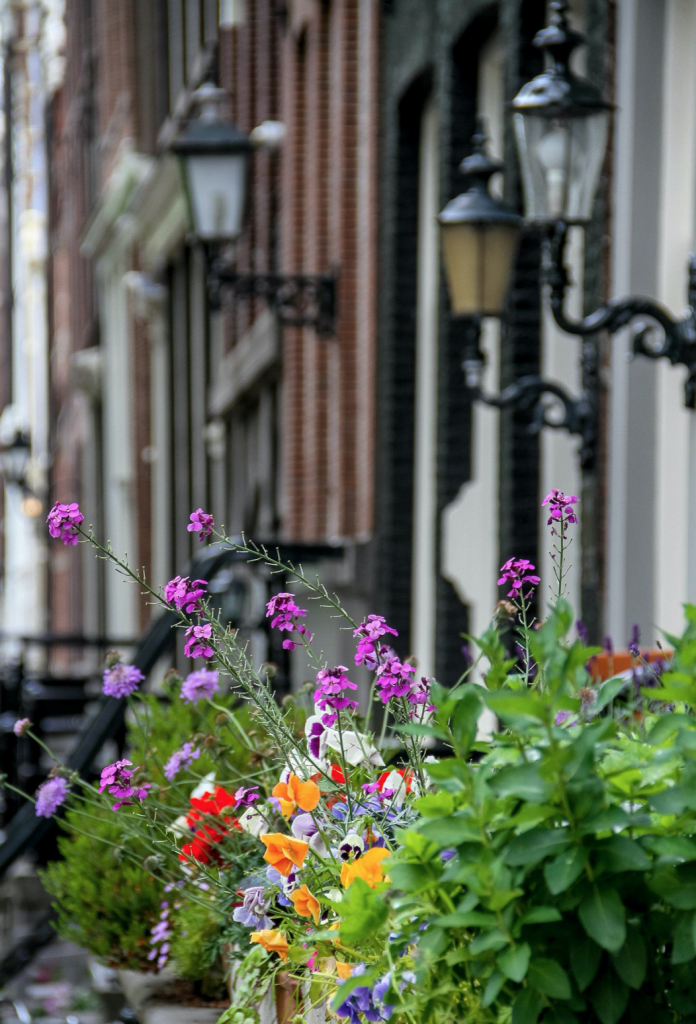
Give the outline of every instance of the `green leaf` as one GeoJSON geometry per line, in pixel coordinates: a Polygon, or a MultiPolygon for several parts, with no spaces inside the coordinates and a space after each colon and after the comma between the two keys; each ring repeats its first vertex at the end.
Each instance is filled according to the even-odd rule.
{"type": "Polygon", "coordinates": [[[512,1016],[511,1020],[512,1024],[537,1024],[538,1019],[545,1002],[544,998],[537,990],[530,988],[524,988],[518,994],[512,1008],[512,1016]]]}
{"type": "Polygon", "coordinates": [[[673,938],[672,963],[676,965],[688,962],[696,957],[696,950],[694,943],[693,914],[681,915],[675,924],[673,938]]]}
{"type": "Polygon", "coordinates": [[[626,688],[626,680],[621,677],[617,677],[606,680],[601,687],[592,708],[592,713],[597,714],[602,710],[626,688]]]}
{"type": "Polygon", "coordinates": [[[629,996],[629,988],[608,972],[603,972],[593,986],[590,995],[590,1001],[602,1024],[617,1024],[627,1007],[629,996]]]}
{"type": "Polygon", "coordinates": [[[554,859],[546,864],[544,868],[544,876],[548,889],[553,895],[557,895],[567,889],[582,874],[587,857],[585,850],[581,848],[574,848],[564,852],[554,859]]]}
{"type": "Polygon", "coordinates": [[[554,960],[545,958],[536,958],[530,962],[527,978],[528,984],[538,989],[549,997],[563,1000],[570,999],[572,994],[570,981],[566,972],[561,965],[554,960]]]}
{"type": "Polygon", "coordinates": [[[522,917],[519,922],[521,925],[550,923],[562,920],[562,915],[555,907],[545,906],[534,907],[522,917]]]}
{"type": "Polygon", "coordinates": [[[420,736],[426,736],[442,740],[448,740],[448,735],[442,730],[430,725],[414,723],[406,723],[392,726],[392,731],[402,734],[420,736]]]}
{"type": "Polygon", "coordinates": [[[501,930],[496,928],[489,931],[485,931],[477,935],[471,942],[469,947],[472,955],[476,956],[480,953],[492,950],[497,951],[502,949],[509,944],[508,936],[501,930]]]}
{"type": "Polygon", "coordinates": [[[558,853],[570,844],[570,837],[567,829],[563,828],[553,829],[536,828],[529,831],[515,838],[509,843],[504,862],[510,866],[525,866],[538,863],[548,856],[558,853]]]}
{"type": "Polygon", "coordinates": [[[544,1016],[544,1024],[578,1024],[577,1018],[568,1007],[562,1006],[555,1006],[544,1016]]]}
{"type": "Polygon", "coordinates": [[[526,976],[530,961],[531,951],[529,944],[525,942],[513,947],[509,949],[498,957],[497,962],[499,968],[506,977],[515,982],[520,983],[526,976]]]}
{"type": "Polygon", "coordinates": [[[483,692],[484,699],[492,711],[500,717],[506,719],[518,717],[531,718],[538,721],[544,721],[548,716],[547,708],[542,700],[528,690],[523,693],[495,692],[483,692]]]}
{"type": "Polygon", "coordinates": [[[447,815],[453,813],[455,806],[454,797],[449,793],[443,792],[431,793],[417,799],[414,803],[415,808],[425,817],[437,817],[441,815],[447,815]]]}
{"type": "Polygon", "coordinates": [[[434,926],[448,928],[472,928],[474,927],[488,929],[497,928],[498,920],[495,914],[491,914],[473,911],[458,911],[437,917],[433,923],[434,926]]]}
{"type": "Polygon", "coordinates": [[[645,945],[639,931],[634,927],[628,927],[626,941],[621,949],[612,959],[613,966],[617,974],[626,985],[636,990],[641,987],[645,979],[647,968],[647,954],[645,945]]]}
{"type": "Polygon", "coordinates": [[[670,713],[661,715],[657,723],[650,732],[647,738],[647,743],[654,745],[660,745],[667,739],[675,733],[682,729],[692,729],[696,726],[696,722],[692,716],[680,713],[670,713]]]}
{"type": "Polygon", "coordinates": [[[466,687],[466,691],[459,701],[453,716],[451,727],[457,754],[461,757],[467,756],[476,737],[478,720],[483,710],[482,689],[475,685],[470,684],[466,687]]]}
{"type": "Polygon", "coordinates": [[[696,842],[685,836],[648,836],[643,841],[645,846],[658,855],[686,862],[696,860],[696,842]]]}
{"type": "Polygon", "coordinates": [[[362,878],[356,878],[346,891],[340,904],[341,919],[340,928],[341,941],[351,946],[366,938],[376,935],[388,916],[388,907],[384,900],[362,878]]]}
{"type": "Polygon", "coordinates": [[[611,952],[616,953],[623,947],[626,937],[625,909],[615,888],[595,886],[580,905],[578,913],[582,924],[587,934],[599,945],[611,952]]]}
{"type": "Polygon", "coordinates": [[[482,1008],[487,1008],[496,1000],[505,981],[505,976],[499,971],[495,970],[490,976],[485,988],[481,1004],[482,1008]]]}
{"type": "Polygon", "coordinates": [[[465,841],[479,838],[480,832],[468,816],[460,815],[453,815],[428,820],[418,826],[418,830],[423,836],[436,843],[442,848],[448,848],[456,846],[465,841]]]}
{"type": "Polygon", "coordinates": [[[572,972],[580,992],[584,991],[595,978],[602,956],[602,949],[588,937],[579,932],[571,936],[570,949],[570,962],[572,972]]]}
{"type": "Polygon", "coordinates": [[[502,797],[512,795],[533,803],[545,803],[552,794],[553,788],[541,775],[537,764],[531,763],[520,766],[509,766],[500,770],[491,783],[493,789],[502,797]]]}
{"type": "Polygon", "coordinates": [[[616,835],[601,843],[598,848],[602,856],[602,862],[611,872],[616,873],[627,871],[648,871],[652,866],[652,862],[638,842],[625,836],[616,835]]]}

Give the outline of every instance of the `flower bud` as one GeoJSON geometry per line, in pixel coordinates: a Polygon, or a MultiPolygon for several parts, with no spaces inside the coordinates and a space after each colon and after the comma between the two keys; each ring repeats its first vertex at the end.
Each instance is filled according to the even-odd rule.
{"type": "Polygon", "coordinates": [[[122,656],[120,652],[115,650],[111,650],[106,653],[105,662],[107,669],[111,670],[122,661],[122,656]]]}
{"type": "Polygon", "coordinates": [[[294,706],[296,703],[296,699],[294,695],[289,693],[285,695],[282,699],[281,704],[282,707],[286,708],[294,706]]]}
{"type": "Polygon", "coordinates": [[[209,734],[204,737],[202,741],[203,745],[206,749],[212,749],[218,744],[218,740],[216,736],[212,734],[209,734]]]}
{"type": "Polygon", "coordinates": [[[276,677],[279,670],[277,664],[270,662],[265,662],[260,667],[259,671],[261,675],[265,675],[267,679],[272,679],[276,677]]]}
{"type": "Polygon", "coordinates": [[[217,726],[221,726],[225,725],[228,721],[229,717],[227,713],[222,712],[217,714],[214,720],[217,726]]]}
{"type": "Polygon", "coordinates": [[[162,856],[158,854],[152,854],[145,858],[143,862],[143,868],[147,871],[151,871],[153,872],[157,870],[162,866],[163,860],[162,856]]]}

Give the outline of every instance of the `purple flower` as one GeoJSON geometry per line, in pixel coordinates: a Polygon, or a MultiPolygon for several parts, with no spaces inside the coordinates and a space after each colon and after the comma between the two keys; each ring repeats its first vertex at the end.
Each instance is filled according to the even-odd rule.
{"type": "Polygon", "coordinates": [[[214,649],[208,642],[212,634],[212,626],[208,623],[196,626],[190,626],[185,632],[186,641],[184,651],[186,656],[192,658],[201,657],[208,658],[212,657],[214,653],[214,649]]]}
{"type": "Polygon", "coordinates": [[[443,863],[445,863],[452,859],[456,854],[456,849],[446,849],[441,851],[440,856],[443,863]]]}
{"type": "Polygon", "coordinates": [[[555,721],[555,725],[559,726],[564,724],[570,720],[572,716],[572,712],[568,710],[559,710],[556,716],[555,721]]]}
{"type": "Polygon", "coordinates": [[[214,521],[213,516],[203,511],[202,508],[198,508],[196,511],[190,514],[190,522],[186,529],[190,532],[195,532],[199,533],[199,541],[202,541],[213,533],[214,521]]]}
{"type": "Polygon", "coordinates": [[[342,694],[347,690],[357,690],[357,686],[347,678],[345,674],[348,670],[346,666],[339,665],[332,669],[324,669],[319,671],[317,675],[318,687],[314,694],[314,701],[321,710],[325,712],[321,719],[325,726],[330,727],[334,725],[340,711],[358,709],[358,702],[342,694]],[[332,710],[327,712],[327,708],[332,710]]]}
{"type": "Polygon", "coordinates": [[[23,736],[28,729],[31,728],[32,724],[29,718],[23,718],[16,721],[13,726],[14,736],[19,737],[23,736]]]}
{"type": "Polygon", "coordinates": [[[605,636],[603,643],[603,650],[606,655],[610,657],[613,656],[614,651],[612,638],[609,636],[605,636]]]}
{"type": "Polygon", "coordinates": [[[338,851],[340,859],[345,862],[349,862],[355,858],[361,856],[365,849],[365,843],[361,836],[356,833],[350,833],[338,844],[338,851]]]}
{"type": "Polygon", "coordinates": [[[408,698],[411,693],[415,691],[418,685],[412,677],[415,670],[413,666],[401,662],[397,657],[393,657],[377,668],[376,686],[380,689],[380,699],[386,705],[390,699],[397,697],[408,698]]]}
{"type": "Polygon", "coordinates": [[[50,818],[64,802],[70,790],[68,781],[61,777],[55,777],[47,780],[39,786],[36,795],[35,812],[36,816],[50,818]]]}
{"type": "Polygon", "coordinates": [[[263,886],[252,886],[244,892],[242,904],[233,910],[233,919],[237,922],[249,927],[264,929],[273,927],[266,915],[270,907],[270,901],[267,897],[263,886]]]}
{"type": "Polygon", "coordinates": [[[507,596],[513,598],[529,599],[533,588],[539,584],[540,577],[534,574],[535,566],[529,561],[525,559],[514,559],[510,558],[500,569],[501,575],[498,581],[499,586],[511,583],[511,588],[507,596]],[[530,588],[525,595],[523,587],[525,583],[530,584],[530,588]]]}
{"type": "MultiPolygon", "coordinates": [[[[392,1007],[383,1005],[379,1006],[379,1000],[376,996],[377,985],[374,992],[367,985],[354,988],[345,1001],[335,1011],[339,1017],[348,1018],[351,1024],[362,1024],[361,1016],[372,1024],[389,1018],[392,1012],[392,1007]]],[[[352,977],[361,976],[365,971],[365,964],[357,964],[352,973],[352,977]]],[[[383,996],[389,985],[388,981],[385,986],[379,988],[383,996]]],[[[343,983],[339,981],[339,986],[343,983]]]]}
{"type": "Polygon", "coordinates": [[[125,759],[116,762],[106,767],[102,770],[99,789],[100,794],[107,788],[110,794],[118,798],[112,809],[116,812],[121,806],[135,803],[133,797],[142,802],[147,796],[152,784],[148,783],[133,787],[131,780],[137,769],[131,770],[125,766],[133,765],[129,760],[125,759]]]}
{"type": "Polygon", "coordinates": [[[398,636],[398,632],[386,624],[386,620],[381,616],[370,614],[354,631],[354,637],[359,638],[355,661],[356,666],[365,663],[370,667],[376,667],[376,649],[379,651],[381,637],[387,634],[398,636]]]}
{"type": "Polygon", "coordinates": [[[247,808],[252,807],[254,802],[260,799],[260,795],[257,790],[256,786],[251,787],[240,787],[235,793],[235,806],[238,812],[243,808],[247,808]]]}
{"type": "Polygon", "coordinates": [[[173,781],[176,776],[180,771],[189,769],[194,761],[200,757],[200,749],[194,748],[190,742],[185,742],[181,748],[173,753],[164,767],[164,775],[168,780],[173,781]]]}
{"type": "Polygon", "coordinates": [[[190,673],[182,683],[181,690],[181,698],[186,703],[194,704],[203,699],[210,699],[219,688],[219,674],[217,670],[202,669],[190,673]]]}
{"type": "Polygon", "coordinates": [[[628,646],[629,651],[633,657],[639,657],[640,632],[640,628],[638,624],[633,624],[628,646]]]}
{"type": "Polygon", "coordinates": [[[328,737],[327,728],[319,715],[312,715],[305,723],[305,733],[307,740],[310,753],[315,759],[320,759],[325,756],[328,737]]]}
{"type": "Polygon", "coordinates": [[[572,495],[565,495],[561,490],[554,488],[546,497],[542,503],[542,507],[549,505],[549,518],[546,524],[552,526],[551,535],[556,533],[555,523],[559,524],[561,535],[565,538],[568,525],[579,522],[573,506],[579,502],[579,497],[572,495]]]}
{"type": "Polygon", "coordinates": [[[113,667],[104,671],[102,692],[108,696],[116,698],[125,697],[137,690],[138,686],[145,678],[142,672],[135,666],[118,663],[113,667]]]}
{"type": "Polygon", "coordinates": [[[166,584],[164,591],[165,600],[170,604],[174,605],[178,610],[188,614],[200,613],[200,600],[206,596],[207,580],[196,580],[190,581],[189,577],[177,576],[166,584]]]}
{"type": "Polygon", "coordinates": [[[587,628],[581,620],[576,620],[576,630],[581,643],[585,646],[589,646],[589,633],[587,628]]]}
{"type": "MultiPolygon", "coordinates": [[[[296,620],[307,615],[307,610],[299,608],[294,601],[294,597],[292,593],[283,592],[273,596],[267,604],[267,610],[266,617],[272,619],[270,628],[276,628],[282,631],[295,631],[301,636],[305,637],[306,642],[311,643],[312,635],[308,628],[296,620]]],[[[304,644],[302,640],[293,640],[288,638],[282,641],[283,648],[291,651],[304,644]]]]}
{"type": "MultiPolygon", "coordinates": [[[[161,905],[161,912],[160,919],[151,930],[151,936],[149,942],[152,947],[147,959],[151,961],[157,959],[157,968],[160,970],[164,967],[167,961],[170,947],[169,941],[172,936],[169,919],[169,904],[165,900],[161,905]]],[[[174,907],[181,906],[177,902],[174,907]]]]}
{"type": "Polygon", "coordinates": [[[61,539],[66,546],[75,546],[79,540],[77,529],[85,519],[77,503],[65,504],[55,503],[47,517],[47,522],[50,536],[57,539],[61,539]]]}

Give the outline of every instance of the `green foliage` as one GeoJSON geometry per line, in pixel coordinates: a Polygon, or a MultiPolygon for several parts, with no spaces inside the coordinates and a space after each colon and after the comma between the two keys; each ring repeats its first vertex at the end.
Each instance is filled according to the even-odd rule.
{"type": "Polygon", "coordinates": [[[277,972],[269,955],[257,944],[239,964],[235,974],[231,1006],[222,1015],[218,1024],[260,1024],[259,1004],[266,994],[277,972]]]}
{"type": "MultiPolygon", "coordinates": [[[[416,802],[421,818],[403,835],[403,849],[389,860],[391,914],[382,927],[392,930],[391,962],[410,949],[418,982],[403,998],[411,1020],[501,1024],[616,1024],[650,1018],[676,1022],[696,1019],[696,716],[696,608],[687,608],[687,628],[682,638],[669,638],[676,648],[672,670],[635,700],[622,681],[611,680],[593,695],[584,665],[594,651],[565,639],[573,617],[563,601],[539,630],[530,633],[530,647],[538,674],[532,689],[520,689],[518,675],[505,684],[500,675],[510,669],[491,634],[484,641],[493,666],[488,691],[465,684],[451,691],[433,687],[436,729],[451,743],[453,757],[425,767],[439,789],[416,802]],[[473,742],[483,700],[500,718],[503,728],[485,745],[473,742]],[[571,723],[557,724],[559,711],[571,712],[571,723]],[[470,760],[472,748],[484,754],[478,762],[470,760]]],[[[359,935],[357,896],[340,929],[344,941],[359,935]]]]}
{"type": "MultiPolygon", "coordinates": [[[[161,885],[135,861],[123,855],[118,824],[105,809],[88,822],[89,837],[76,832],[58,839],[62,859],[51,863],[41,874],[43,883],[49,893],[55,897],[54,907],[57,912],[56,928],[63,937],[85,948],[109,966],[143,971],[153,969],[147,959],[150,930],[160,915],[161,885]]],[[[65,827],[85,829],[87,819],[75,809],[69,809],[65,819],[65,827]]]]}

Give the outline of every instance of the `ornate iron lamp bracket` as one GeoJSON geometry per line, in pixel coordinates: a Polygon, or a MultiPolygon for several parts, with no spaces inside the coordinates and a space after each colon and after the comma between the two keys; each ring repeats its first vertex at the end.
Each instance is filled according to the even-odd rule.
{"type": "Polygon", "coordinates": [[[496,395],[486,393],[481,385],[485,361],[485,356],[480,347],[480,318],[471,318],[466,356],[462,363],[467,390],[472,400],[500,409],[514,407],[527,412],[534,411],[528,430],[532,434],[539,433],[543,427],[567,432],[581,438],[580,455],[581,466],[585,469],[593,466],[596,450],[597,424],[597,403],[592,391],[584,390],[575,398],[558,384],[544,380],[537,375],[526,375],[513,382],[496,395]]]}
{"type": "Polygon", "coordinates": [[[567,236],[567,225],[559,221],[545,239],[542,264],[542,281],[550,290],[550,305],[555,321],[562,330],[569,334],[584,337],[603,331],[614,334],[638,318],[644,317],[653,323],[638,322],[632,340],[633,354],[653,359],[667,358],[672,365],[685,365],[688,371],[685,387],[685,405],[696,410],[696,256],[690,256],[688,267],[688,310],[683,318],[677,319],[664,307],[656,301],[638,296],[612,300],[581,320],[573,320],[565,314],[565,297],[570,281],[564,258],[567,236]],[[656,344],[651,341],[656,331],[661,331],[656,344]]]}
{"type": "Polygon", "coordinates": [[[222,290],[227,287],[241,297],[256,297],[264,299],[274,311],[282,324],[286,326],[314,328],[320,336],[329,337],[336,335],[337,303],[337,272],[318,274],[240,273],[234,270],[226,260],[219,256],[209,259],[208,284],[209,301],[212,308],[219,310],[222,290]]]}

